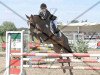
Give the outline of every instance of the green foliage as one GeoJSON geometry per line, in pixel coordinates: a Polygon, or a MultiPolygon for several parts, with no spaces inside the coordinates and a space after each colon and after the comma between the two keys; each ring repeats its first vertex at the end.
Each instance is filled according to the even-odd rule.
{"type": "Polygon", "coordinates": [[[3,43],[4,41],[3,37],[5,36],[6,31],[13,31],[17,30],[16,25],[15,27],[14,23],[6,21],[5,22],[4,21],[2,25],[0,25],[0,38],[2,41],[3,43]]]}
{"type": "Polygon", "coordinates": [[[17,29],[14,24],[14,23],[6,21],[4,22],[3,23],[3,24],[5,31],[13,31],[17,30],[17,29]]]}
{"type": "Polygon", "coordinates": [[[77,40],[77,41],[74,45],[73,43],[72,49],[74,52],[79,53],[87,53],[88,47],[88,46],[87,42],[86,42],[82,40],[77,40]]]}
{"type": "Polygon", "coordinates": [[[2,26],[0,26],[0,35],[3,35],[4,31],[4,27],[2,26]]]}
{"type": "Polygon", "coordinates": [[[6,21],[4,22],[3,23],[0,27],[0,34],[3,35],[7,32],[5,31],[13,31],[17,30],[16,25],[15,27],[14,23],[6,21]]]}

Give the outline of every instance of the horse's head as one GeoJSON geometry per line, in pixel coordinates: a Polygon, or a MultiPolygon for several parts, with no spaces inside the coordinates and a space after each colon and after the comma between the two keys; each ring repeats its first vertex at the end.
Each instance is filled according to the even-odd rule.
{"type": "Polygon", "coordinates": [[[39,34],[41,32],[45,32],[45,30],[47,34],[48,32],[49,34],[50,30],[49,22],[46,21],[41,19],[39,15],[31,15],[30,17],[26,15],[26,16],[28,19],[28,24],[30,25],[30,29],[33,33],[35,29],[35,33],[37,31],[39,31],[39,34]]]}
{"type": "Polygon", "coordinates": [[[28,19],[28,23],[31,25],[35,25],[35,23],[33,15],[30,16],[30,17],[26,15],[27,19],[28,19]]]}
{"type": "Polygon", "coordinates": [[[26,15],[27,19],[28,19],[28,23],[30,27],[29,27],[31,32],[36,32],[34,33],[38,32],[38,29],[41,29],[39,25],[41,24],[39,24],[40,22],[40,17],[37,15],[31,15],[30,17],[26,15]]]}

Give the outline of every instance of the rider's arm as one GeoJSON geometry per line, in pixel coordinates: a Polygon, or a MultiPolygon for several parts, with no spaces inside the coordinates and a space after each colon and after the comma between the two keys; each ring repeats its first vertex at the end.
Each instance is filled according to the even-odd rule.
{"type": "Polygon", "coordinates": [[[51,15],[51,14],[47,9],[45,15],[43,13],[39,14],[43,17],[44,20],[50,19],[51,15]]]}

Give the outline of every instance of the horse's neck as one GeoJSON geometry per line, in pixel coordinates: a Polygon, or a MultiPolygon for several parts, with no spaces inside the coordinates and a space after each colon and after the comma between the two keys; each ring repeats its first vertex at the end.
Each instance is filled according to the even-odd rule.
{"type": "Polygon", "coordinates": [[[35,24],[39,25],[39,26],[42,30],[50,28],[50,21],[48,20],[43,20],[38,16],[40,15],[34,15],[33,19],[35,20],[35,24]]]}
{"type": "Polygon", "coordinates": [[[34,14],[33,19],[35,22],[35,23],[39,24],[37,23],[41,22],[41,20],[39,16],[40,15],[35,15],[34,14]]]}

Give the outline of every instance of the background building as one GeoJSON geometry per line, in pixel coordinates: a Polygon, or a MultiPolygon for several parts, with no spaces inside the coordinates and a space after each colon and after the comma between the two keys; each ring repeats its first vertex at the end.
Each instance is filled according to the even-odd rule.
{"type": "Polygon", "coordinates": [[[100,24],[96,23],[92,23],[84,22],[82,23],[77,23],[65,24],[59,25],[60,30],[68,37],[70,43],[74,43],[77,39],[81,39],[87,42],[88,43],[90,48],[97,48],[97,44],[100,40],[100,24]]]}

